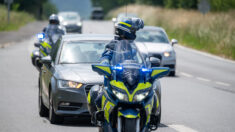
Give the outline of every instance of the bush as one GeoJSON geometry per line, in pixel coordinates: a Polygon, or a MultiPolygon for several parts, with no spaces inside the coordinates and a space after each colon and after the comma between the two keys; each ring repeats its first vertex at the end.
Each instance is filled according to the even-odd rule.
{"type": "Polygon", "coordinates": [[[35,18],[31,15],[25,12],[21,12],[11,11],[10,14],[10,24],[8,24],[7,19],[7,8],[4,6],[0,5],[0,31],[3,31],[16,30],[20,27],[30,22],[35,20],[35,18]]]}

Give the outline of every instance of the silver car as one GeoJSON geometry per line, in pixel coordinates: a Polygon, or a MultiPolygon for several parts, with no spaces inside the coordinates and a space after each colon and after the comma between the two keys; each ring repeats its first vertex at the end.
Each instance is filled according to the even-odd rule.
{"type": "Polygon", "coordinates": [[[71,34],[69,35],[64,35],[57,43],[52,49],[52,51],[50,55],[46,57],[42,58],[43,67],[42,67],[39,79],[39,112],[40,116],[47,116],[49,111],[49,119],[52,124],[58,124],[63,122],[65,116],[89,115],[87,107],[87,95],[90,89],[94,85],[103,85],[103,77],[92,71],[91,64],[95,63],[99,63],[99,60],[105,48],[105,44],[106,44],[114,37],[111,35],[81,35],[71,34]]]}
{"type": "Polygon", "coordinates": [[[149,26],[145,26],[144,29],[142,29],[136,33],[137,39],[136,37],[137,46],[138,46],[140,50],[144,48],[146,48],[148,52],[149,57],[154,57],[159,59],[160,61],[160,65],[159,63],[153,64],[155,63],[152,63],[152,67],[157,66],[169,67],[170,69],[170,74],[171,76],[175,76],[176,66],[176,54],[174,49],[173,46],[178,43],[177,40],[174,39],[170,42],[166,33],[164,29],[159,27],[149,26]]]}
{"type": "Polygon", "coordinates": [[[77,12],[62,12],[58,13],[58,15],[60,20],[60,24],[66,28],[66,32],[71,33],[82,33],[82,22],[80,16],[77,12]]]}

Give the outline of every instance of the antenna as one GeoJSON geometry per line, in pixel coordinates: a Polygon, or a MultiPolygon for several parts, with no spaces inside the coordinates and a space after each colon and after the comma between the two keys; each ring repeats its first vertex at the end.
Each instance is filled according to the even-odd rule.
{"type": "Polygon", "coordinates": [[[128,1],[127,3],[128,0],[123,0],[123,2],[125,6],[125,14],[127,18],[127,5],[128,1]]]}
{"type": "Polygon", "coordinates": [[[126,6],[126,18],[127,16],[127,1],[125,1],[126,3],[125,2],[126,6]]]}

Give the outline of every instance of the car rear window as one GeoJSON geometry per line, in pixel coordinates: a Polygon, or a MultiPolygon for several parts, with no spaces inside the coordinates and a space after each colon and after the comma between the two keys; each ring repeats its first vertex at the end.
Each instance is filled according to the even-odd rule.
{"type": "Polygon", "coordinates": [[[137,31],[136,36],[137,36],[136,39],[137,42],[145,42],[160,43],[169,43],[168,37],[166,35],[163,31],[159,30],[139,30],[141,31],[137,31]]]}

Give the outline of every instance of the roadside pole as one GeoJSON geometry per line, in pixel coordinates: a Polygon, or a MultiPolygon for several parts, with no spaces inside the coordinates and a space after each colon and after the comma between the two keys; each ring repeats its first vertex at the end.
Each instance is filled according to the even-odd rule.
{"type": "Polygon", "coordinates": [[[10,6],[13,2],[13,0],[4,0],[5,3],[7,3],[8,10],[7,13],[8,18],[7,19],[9,25],[10,23],[10,6]]]}
{"type": "Polygon", "coordinates": [[[210,10],[210,2],[209,4],[208,0],[200,0],[200,3],[198,5],[198,9],[205,17],[205,13],[206,15],[210,10]]]}

